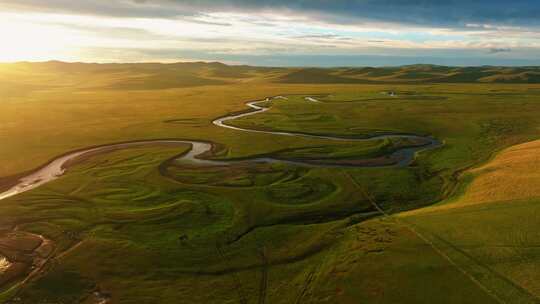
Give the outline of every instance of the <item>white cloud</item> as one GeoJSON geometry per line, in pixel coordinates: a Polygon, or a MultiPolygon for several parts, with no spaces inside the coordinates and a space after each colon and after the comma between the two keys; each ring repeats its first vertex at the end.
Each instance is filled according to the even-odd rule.
{"type": "MultiPolygon", "coordinates": [[[[3,38],[3,43],[0,47],[0,61],[61,59],[70,60],[110,61],[111,55],[88,51],[97,49],[108,50],[135,50],[123,57],[121,51],[115,52],[114,58],[120,61],[131,61],[136,50],[177,50],[181,52],[208,54],[263,55],[320,54],[334,55],[347,54],[377,54],[400,55],[405,50],[453,50],[488,53],[492,50],[512,49],[512,52],[497,52],[537,58],[533,51],[540,50],[540,32],[534,29],[518,27],[471,23],[462,28],[450,28],[431,26],[407,26],[388,22],[374,21],[352,24],[337,24],[328,19],[317,19],[317,15],[306,15],[296,14],[292,11],[273,13],[267,11],[258,13],[236,12],[215,12],[192,14],[173,18],[167,17],[142,18],[138,17],[117,17],[100,15],[56,14],[47,12],[35,13],[0,13],[0,34],[3,38]]],[[[147,60],[164,60],[158,56],[153,59],[148,52],[147,60]]]]}

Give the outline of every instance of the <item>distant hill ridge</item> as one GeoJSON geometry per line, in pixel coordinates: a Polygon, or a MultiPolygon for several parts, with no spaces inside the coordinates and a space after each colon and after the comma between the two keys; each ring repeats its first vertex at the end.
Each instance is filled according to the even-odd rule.
{"type": "Polygon", "coordinates": [[[266,82],[300,84],[383,84],[394,83],[398,84],[449,83],[540,83],[540,67],[506,67],[490,66],[468,67],[455,67],[425,64],[419,64],[394,67],[347,67],[325,68],[306,67],[302,68],[259,67],[243,65],[228,65],[218,62],[139,63],[69,63],[58,61],[46,62],[25,62],[0,64],[0,79],[9,79],[15,72],[19,75],[26,73],[45,75],[49,77],[70,75],[86,76],[99,75],[121,75],[115,83],[111,84],[111,88],[122,89],[161,89],[207,85],[221,85],[239,81],[262,81],[266,82]]]}

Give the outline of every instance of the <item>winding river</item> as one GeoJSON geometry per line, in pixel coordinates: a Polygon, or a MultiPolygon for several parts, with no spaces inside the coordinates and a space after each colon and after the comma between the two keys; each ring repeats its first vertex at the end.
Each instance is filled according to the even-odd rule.
{"type": "MultiPolygon", "coordinates": [[[[272,158],[256,158],[239,161],[219,161],[204,158],[204,154],[211,152],[213,144],[209,142],[192,140],[183,140],[167,139],[165,140],[152,140],[117,143],[93,147],[69,152],[56,158],[39,168],[18,179],[16,183],[5,191],[0,193],[0,200],[31,190],[62,176],[71,165],[84,158],[106,152],[137,147],[155,145],[191,145],[190,150],[176,159],[176,161],[201,166],[218,166],[231,165],[242,162],[273,162],[277,161],[306,166],[314,166],[335,167],[340,165],[324,162],[293,160],[280,160],[272,158]]],[[[423,150],[435,148],[442,144],[434,138],[424,136],[401,134],[389,134],[379,135],[367,138],[356,138],[336,137],[295,132],[270,131],[244,128],[233,126],[226,122],[244,117],[266,112],[271,108],[259,105],[274,99],[287,99],[281,95],[263,100],[245,103],[251,109],[246,113],[229,115],[215,119],[212,124],[220,127],[243,132],[260,133],[272,135],[298,137],[339,141],[352,141],[356,142],[386,139],[407,139],[426,143],[413,147],[406,147],[393,152],[389,156],[397,161],[383,167],[401,167],[409,165],[414,159],[417,152],[423,150]]],[[[375,167],[371,165],[357,165],[357,167],[375,167]]],[[[310,100],[306,99],[312,103],[314,99],[310,100]]]]}

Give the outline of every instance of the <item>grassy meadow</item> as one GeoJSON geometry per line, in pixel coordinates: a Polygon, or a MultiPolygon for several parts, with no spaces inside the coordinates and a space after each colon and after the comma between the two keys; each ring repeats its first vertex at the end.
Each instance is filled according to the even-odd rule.
{"type": "Polygon", "coordinates": [[[95,145],[135,140],[175,138],[216,142],[215,159],[225,160],[254,158],[356,160],[382,156],[407,143],[388,140],[340,141],[244,132],[213,126],[213,119],[246,110],[245,102],[280,95],[288,97],[268,102],[269,111],[229,122],[243,128],[356,138],[392,133],[434,136],[445,145],[419,153],[411,166],[381,168],[309,167],[284,162],[236,165],[232,167],[190,167],[168,160],[189,150],[190,145],[143,147],[114,151],[90,158],[68,170],[60,179],[0,202],[0,254],[7,255],[1,239],[16,230],[43,236],[54,244],[54,251],[36,271],[25,273],[1,286],[0,303],[399,303],[480,303],[537,303],[540,296],[537,221],[539,194],[537,187],[538,143],[523,144],[540,138],[540,85],[535,83],[536,69],[515,70],[493,69],[476,71],[422,66],[397,69],[352,70],[284,69],[225,66],[217,63],[117,65],[70,64],[53,62],[37,64],[0,64],[0,141],[0,189],[21,172],[29,171],[66,152],[95,145]]]}

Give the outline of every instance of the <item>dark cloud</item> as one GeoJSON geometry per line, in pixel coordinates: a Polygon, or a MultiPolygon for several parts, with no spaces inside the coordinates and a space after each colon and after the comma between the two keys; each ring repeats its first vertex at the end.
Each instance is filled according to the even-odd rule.
{"type": "Polygon", "coordinates": [[[298,39],[317,40],[342,40],[340,41],[348,40],[352,40],[350,39],[352,38],[339,35],[331,34],[313,34],[309,35],[304,35],[293,37],[298,39]]]}
{"type": "Polygon", "coordinates": [[[512,49],[508,48],[492,48],[487,52],[490,54],[504,53],[508,53],[512,51],[512,49]]]}
{"type": "Polygon", "coordinates": [[[463,27],[468,23],[483,24],[497,24],[519,26],[540,25],[540,0],[515,0],[510,2],[506,0],[448,0],[444,1],[432,0],[334,0],[226,0],[76,0],[0,0],[0,6],[8,8],[15,8],[31,10],[75,12],[89,14],[121,16],[154,17],[164,17],[187,16],[204,12],[258,11],[293,12],[299,14],[306,14],[323,18],[328,21],[344,23],[353,23],[365,20],[412,24],[430,26],[463,27]]]}
{"type": "Polygon", "coordinates": [[[193,23],[203,24],[207,25],[222,26],[230,26],[233,24],[222,22],[216,22],[201,20],[190,18],[185,18],[189,21],[193,23]]]}

